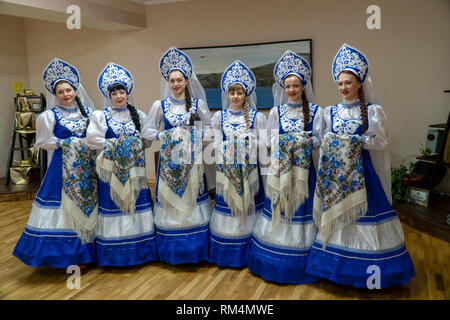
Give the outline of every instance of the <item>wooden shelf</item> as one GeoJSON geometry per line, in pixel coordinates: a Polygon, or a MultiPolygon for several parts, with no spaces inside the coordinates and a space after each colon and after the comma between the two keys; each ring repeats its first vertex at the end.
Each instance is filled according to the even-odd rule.
{"type": "Polygon", "coordinates": [[[444,123],[442,124],[434,124],[428,126],[434,128],[446,129],[446,124],[444,123]]]}
{"type": "Polygon", "coordinates": [[[26,129],[15,129],[16,134],[17,133],[24,134],[35,134],[36,132],[36,130],[26,129]]]}
{"type": "MultiPolygon", "coordinates": [[[[423,156],[417,157],[416,159],[427,162],[433,163],[437,163],[438,161],[438,155],[436,154],[437,155],[432,155],[427,157],[423,156]]],[[[443,161],[442,160],[442,165],[443,165],[450,168],[450,163],[446,163],[443,161]]]]}
{"type": "Polygon", "coordinates": [[[430,202],[428,207],[425,207],[407,202],[394,200],[393,206],[399,217],[402,222],[407,224],[414,228],[430,235],[441,239],[450,242],[450,224],[448,224],[448,217],[450,214],[450,196],[433,193],[434,194],[430,194],[430,202]]]}
{"type": "Polygon", "coordinates": [[[436,154],[437,155],[426,156],[428,157],[424,156],[417,157],[418,160],[420,160],[428,162],[436,163],[438,159],[438,155],[436,154]]]}
{"type": "MultiPolygon", "coordinates": [[[[22,111],[21,107],[29,107],[31,113],[38,114],[45,110],[46,104],[45,96],[41,93],[40,95],[24,95],[18,94],[14,97],[15,113],[13,119],[13,123],[10,138],[7,163],[5,177],[5,185],[7,186],[10,182],[10,168],[17,166],[13,166],[15,152],[20,152],[21,160],[27,160],[26,151],[33,147],[33,141],[36,137],[36,131],[32,126],[20,129],[16,129],[16,114],[22,111]],[[39,100],[31,102],[37,102],[41,110],[33,110],[33,105],[30,104],[31,100],[39,100]],[[18,140],[20,147],[16,147],[16,141],[18,140]]],[[[38,149],[39,165],[31,168],[40,168],[40,182],[44,178],[46,170],[46,151],[42,149],[38,149]]]]}

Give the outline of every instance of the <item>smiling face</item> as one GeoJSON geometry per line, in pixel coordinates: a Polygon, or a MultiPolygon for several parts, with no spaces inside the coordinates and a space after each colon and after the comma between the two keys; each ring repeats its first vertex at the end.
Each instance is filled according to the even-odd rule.
{"type": "Polygon", "coordinates": [[[228,92],[228,96],[232,110],[237,110],[241,109],[245,101],[246,96],[244,88],[239,84],[234,84],[229,87],[228,92]]]}
{"type": "Polygon", "coordinates": [[[61,81],[56,84],[55,89],[55,95],[60,105],[67,107],[73,106],[75,101],[76,93],[73,87],[70,83],[63,81],[61,81]]]}
{"type": "Polygon", "coordinates": [[[287,76],[284,80],[285,92],[288,98],[288,102],[293,103],[298,103],[300,102],[302,97],[302,93],[304,89],[302,82],[300,78],[294,75],[289,75],[291,76],[287,76]]]}
{"type": "Polygon", "coordinates": [[[187,81],[184,75],[181,71],[177,70],[175,70],[170,73],[168,81],[173,97],[176,98],[181,99],[179,98],[184,98],[185,93],[185,89],[187,85],[187,81]]]}
{"type": "Polygon", "coordinates": [[[110,97],[114,108],[122,108],[126,106],[127,104],[127,100],[128,96],[126,90],[122,89],[115,89],[110,92],[110,97]]]}
{"type": "Polygon", "coordinates": [[[360,82],[357,78],[353,73],[344,71],[339,74],[338,79],[338,87],[340,92],[342,96],[345,101],[353,101],[357,99],[358,99],[358,91],[361,86],[360,82]]]}

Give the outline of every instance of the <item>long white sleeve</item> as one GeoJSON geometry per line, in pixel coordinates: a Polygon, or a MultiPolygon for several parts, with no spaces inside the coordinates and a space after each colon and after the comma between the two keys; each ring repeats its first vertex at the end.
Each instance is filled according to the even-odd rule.
{"type": "Polygon", "coordinates": [[[204,149],[209,145],[211,137],[212,123],[212,117],[209,109],[206,103],[201,99],[200,100],[199,98],[198,103],[197,113],[201,121],[203,134],[203,138],[202,142],[203,148],[204,149]]]}
{"type": "Polygon", "coordinates": [[[267,139],[266,143],[268,148],[271,148],[271,144],[272,140],[273,137],[278,136],[279,132],[279,123],[278,108],[274,107],[270,110],[269,115],[266,123],[267,133],[267,139]]]}
{"type": "Polygon", "coordinates": [[[206,139],[211,139],[212,144],[213,142],[217,143],[218,141],[222,141],[223,137],[222,126],[222,118],[221,111],[216,111],[211,118],[211,123],[210,127],[205,134],[206,139]]]}
{"type": "Polygon", "coordinates": [[[216,112],[215,112],[211,118],[211,127],[216,130],[222,130],[221,121],[221,112],[220,110],[216,112]]]}
{"type": "Polygon", "coordinates": [[[203,130],[206,130],[210,128],[211,126],[211,114],[209,109],[206,103],[201,99],[200,100],[199,98],[198,103],[197,113],[200,118],[202,122],[202,126],[203,130]]]}
{"type": "Polygon", "coordinates": [[[47,110],[42,113],[36,118],[36,140],[34,146],[40,148],[47,150],[53,150],[57,149],[57,143],[59,139],[54,135],[54,131],[56,120],[54,114],[51,110],[47,110]]]}
{"type": "Polygon", "coordinates": [[[142,127],[141,132],[142,137],[150,141],[154,141],[157,140],[157,135],[160,131],[161,124],[163,120],[163,112],[160,100],[156,100],[153,104],[148,114],[142,127]]]}
{"type": "Polygon", "coordinates": [[[255,117],[254,122],[255,137],[256,141],[254,141],[258,143],[258,149],[261,148],[265,148],[267,144],[267,137],[266,132],[267,124],[267,120],[265,116],[262,112],[258,112],[255,117]]]}
{"type": "Polygon", "coordinates": [[[332,125],[331,114],[331,110],[332,106],[327,106],[323,112],[323,124],[322,137],[327,133],[332,131],[332,125]]]}
{"type": "Polygon", "coordinates": [[[384,150],[387,145],[387,140],[386,119],[386,115],[383,110],[381,106],[377,105],[370,105],[367,107],[368,121],[368,128],[362,137],[363,141],[363,148],[369,150],[384,150]]]}
{"type": "Polygon", "coordinates": [[[99,150],[103,149],[106,138],[105,138],[108,127],[107,126],[105,116],[103,110],[97,110],[93,112],[93,113],[90,119],[90,123],[87,129],[86,136],[86,140],[89,148],[99,150]]]}
{"type": "Polygon", "coordinates": [[[312,141],[312,148],[317,150],[320,146],[322,141],[322,135],[324,123],[323,116],[324,118],[324,113],[323,109],[319,106],[317,106],[317,110],[315,114],[312,126],[312,133],[311,137],[312,141]]]}
{"type": "Polygon", "coordinates": [[[210,157],[209,161],[205,160],[204,169],[207,182],[208,190],[215,188],[215,172],[214,153],[214,149],[211,150],[210,142],[207,136],[212,128],[212,119],[210,111],[205,101],[199,98],[198,102],[197,113],[202,122],[202,126],[203,134],[207,139],[202,140],[203,152],[205,157],[208,156],[210,157]]]}
{"type": "Polygon", "coordinates": [[[139,117],[141,128],[140,133],[141,131],[141,136],[144,148],[150,148],[152,143],[152,141],[143,137],[142,133],[143,131],[143,127],[146,122],[147,115],[142,111],[138,109],[137,110],[139,117]]]}
{"type": "MultiPolygon", "coordinates": [[[[386,118],[386,116],[381,106],[377,105],[370,105],[367,107],[368,121],[368,128],[362,136],[363,148],[369,150],[384,150],[387,145],[386,118]]],[[[328,106],[325,110],[323,116],[324,129],[322,136],[326,133],[332,131],[331,110],[332,106],[328,106]]],[[[349,117],[351,118],[360,117],[360,107],[358,106],[345,111],[345,116],[339,115],[343,118],[349,117]]]]}

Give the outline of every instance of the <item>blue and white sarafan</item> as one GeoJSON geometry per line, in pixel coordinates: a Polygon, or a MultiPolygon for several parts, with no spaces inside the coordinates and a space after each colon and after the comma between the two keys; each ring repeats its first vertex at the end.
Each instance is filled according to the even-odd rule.
{"type": "Polygon", "coordinates": [[[284,79],[289,75],[293,74],[299,77],[304,85],[310,80],[311,76],[311,68],[308,62],[303,58],[299,55],[295,53],[290,50],[286,50],[285,52],[278,61],[275,65],[273,73],[275,81],[284,89],[284,79]]]}
{"type": "Polygon", "coordinates": [[[245,64],[238,60],[236,60],[226,69],[222,76],[221,83],[221,88],[224,94],[228,94],[228,89],[232,84],[237,83],[241,84],[244,87],[246,95],[247,96],[251,95],[254,90],[256,86],[256,82],[255,77],[253,73],[245,64]]]}
{"type": "Polygon", "coordinates": [[[126,89],[128,96],[132,92],[134,85],[134,81],[132,76],[130,72],[125,68],[115,63],[111,62],[102,70],[99,76],[97,82],[98,88],[105,97],[109,98],[109,90],[110,86],[114,83],[121,83],[126,89]]]}
{"type": "Polygon", "coordinates": [[[74,66],[69,63],[62,60],[58,58],[54,58],[45,68],[43,74],[43,82],[45,87],[49,92],[53,94],[54,87],[58,81],[64,80],[70,82],[76,91],[79,86],[80,82],[80,78],[78,70],[74,66]]]}
{"type": "Polygon", "coordinates": [[[170,72],[174,70],[180,70],[184,74],[187,79],[191,78],[193,69],[191,60],[185,53],[175,47],[171,47],[166,53],[164,53],[160,60],[160,71],[163,77],[168,81],[170,72]]]}
{"type": "Polygon", "coordinates": [[[333,61],[332,67],[332,71],[333,77],[337,84],[339,75],[342,71],[347,70],[353,72],[358,78],[361,83],[364,83],[368,73],[369,69],[369,63],[367,59],[363,53],[352,47],[344,43],[343,45],[337,53],[333,61]]]}

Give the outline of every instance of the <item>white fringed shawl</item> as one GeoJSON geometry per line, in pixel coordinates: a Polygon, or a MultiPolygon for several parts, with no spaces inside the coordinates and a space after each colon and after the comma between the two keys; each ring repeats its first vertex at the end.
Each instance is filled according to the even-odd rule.
{"type": "Polygon", "coordinates": [[[284,220],[290,222],[298,209],[305,201],[309,194],[308,181],[311,162],[311,140],[309,136],[305,131],[298,133],[291,133],[281,134],[277,136],[272,140],[271,153],[271,158],[266,185],[266,196],[271,200],[272,208],[272,218],[274,225],[278,224],[281,220],[281,212],[284,212],[284,220]]]}
{"type": "Polygon", "coordinates": [[[235,136],[231,139],[221,142],[218,149],[216,172],[216,194],[222,196],[227,203],[231,211],[231,216],[240,216],[251,215],[255,213],[255,208],[254,197],[259,189],[259,180],[257,162],[254,156],[254,147],[252,143],[252,139],[240,138],[235,136]]]}
{"type": "Polygon", "coordinates": [[[104,148],[97,158],[97,165],[96,169],[100,179],[110,184],[110,196],[114,203],[120,208],[121,212],[126,213],[134,214],[136,205],[136,201],[140,193],[144,189],[148,189],[145,167],[145,153],[142,140],[138,137],[125,135],[118,138],[107,139],[105,143],[104,148]]]}
{"type": "Polygon", "coordinates": [[[204,168],[202,156],[202,148],[201,131],[193,126],[178,126],[168,130],[162,131],[159,136],[161,144],[158,187],[158,200],[162,205],[167,214],[176,217],[182,221],[186,221],[195,208],[198,195],[204,191],[204,183],[203,178],[204,172],[204,168]]]}
{"type": "Polygon", "coordinates": [[[325,134],[320,150],[320,153],[313,209],[314,220],[324,240],[323,247],[325,247],[334,227],[337,222],[348,224],[354,223],[367,212],[367,199],[362,154],[362,146],[361,137],[357,135],[337,135],[331,132],[325,134]]]}
{"type": "Polygon", "coordinates": [[[97,223],[98,207],[97,176],[95,170],[95,158],[96,152],[88,148],[85,138],[70,137],[61,141],[62,155],[62,178],[63,184],[62,188],[61,201],[62,210],[67,220],[72,221],[74,230],[78,235],[83,243],[93,242],[95,238],[95,228],[97,223]]]}

